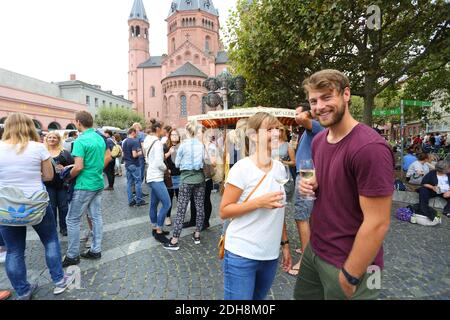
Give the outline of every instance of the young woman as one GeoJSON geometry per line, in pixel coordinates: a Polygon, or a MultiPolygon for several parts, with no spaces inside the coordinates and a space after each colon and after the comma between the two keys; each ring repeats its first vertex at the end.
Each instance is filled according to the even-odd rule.
{"type": "Polygon", "coordinates": [[[175,161],[178,148],[180,144],[180,136],[179,132],[175,129],[171,129],[169,132],[169,137],[167,141],[164,145],[164,149],[165,161],[167,167],[170,172],[171,177],[172,181],[172,187],[168,188],[167,187],[170,199],[170,208],[167,213],[165,221],[165,226],[170,226],[172,223],[171,219],[172,203],[175,194],[178,200],[179,196],[180,176],[180,171],[175,165],[175,161]]]}
{"type": "MultiPolygon", "coordinates": [[[[44,190],[43,181],[52,181],[54,173],[51,161],[51,156],[45,146],[41,144],[33,122],[28,116],[20,113],[15,113],[8,116],[6,120],[3,137],[0,143],[0,194],[3,187],[12,186],[22,191],[26,197],[32,197],[33,193],[44,190]]],[[[9,279],[17,294],[19,300],[27,300],[31,299],[38,286],[27,281],[27,274],[25,260],[26,237],[27,227],[0,226],[0,232],[6,245],[7,251],[5,267],[9,279]]],[[[65,291],[74,280],[74,276],[65,276],[62,265],[61,251],[57,233],[55,219],[50,205],[48,205],[46,214],[39,224],[33,226],[45,248],[46,263],[55,286],[54,294],[59,294],[65,291]]]]}
{"type": "Polygon", "coordinates": [[[285,209],[281,201],[285,198],[285,191],[275,180],[286,175],[283,165],[278,161],[271,159],[273,140],[278,139],[280,123],[276,118],[267,113],[260,112],[251,117],[248,121],[247,128],[251,155],[237,162],[230,171],[226,183],[224,193],[220,207],[220,218],[225,219],[232,219],[226,231],[225,238],[224,277],[224,299],[229,300],[261,300],[265,298],[272,285],[277,269],[281,243],[283,259],[283,268],[286,272],[291,268],[292,262],[288,244],[286,228],[284,217],[285,209]]]}
{"type": "Polygon", "coordinates": [[[164,173],[167,168],[164,162],[164,156],[163,145],[160,140],[163,135],[162,124],[156,120],[152,119],[149,127],[147,131],[147,136],[144,141],[144,153],[148,166],[146,177],[146,181],[151,191],[150,217],[153,228],[152,233],[156,240],[162,243],[168,242],[168,239],[164,236],[169,233],[163,231],[163,226],[167,213],[171,206],[169,194],[164,182],[164,173]],[[161,201],[162,205],[158,213],[157,211],[158,205],[161,201]]]}
{"type": "Polygon", "coordinates": [[[52,181],[45,182],[45,185],[50,198],[50,202],[55,218],[56,223],[59,215],[59,222],[60,232],[63,236],[67,236],[66,218],[68,210],[68,206],[67,191],[64,187],[63,182],[59,176],[59,173],[67,166],[74,164],[73,158],[69,152],[63,149],[61,137],[56,133],[50,132],[45,139],[45,145],[51,156],[54,170],[54,177],[52,181]]]}
{"type": "Polygon", "coordinates": [[[187,207],[192,194],[194,194],[194,200],[197,211],[196,229],[192,237],[195,244],[200,244],[200,232],[203,226],[204,216],[205,179],[203,167],[205,156],[205,149],[201,141],[196,138],[198,128],[195,123],[190,122],[186,126],[186,133],[188,138],[181,144],[178,150],[175,165],[181,170],[181,183],[179,191],[179,197],[177,209],[177,214],[172,238],[163,246],[169,250],[179,250],[179,239],[182,229],[187,207]]]}

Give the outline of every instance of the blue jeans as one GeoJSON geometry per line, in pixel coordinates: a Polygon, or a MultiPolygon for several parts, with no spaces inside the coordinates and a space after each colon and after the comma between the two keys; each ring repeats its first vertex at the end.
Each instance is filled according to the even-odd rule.
{"type": "Polygon", "coordinates": [[[60,230],[67,230],[66,219],[67,214],[68,210],[68,202],[67,198],[68,192],[63,188],[58,188],[48,187],[46,188],[50,198],[50,202],[55,218],[56,223],[59,215],[59,224],[60,230]]]}
{"type": "Polygon", "coordinates": [[[126,166],[127,186],[128,200],[129,205],[134,199],[132,192],[132,188],[133,184],[135,187],[135,191],[136,195],[135,202],[137,203],[141,203],[143,202],[142,195],[142,190],[141,183],[142,185],[141,175],[141,169],[139,166],[133,165],[128,165],[129,166],[126,166]]]}
{"type": "Polygon", "coordinates": [[[266,261],[259,261],[245,258],[234,254],[228,251],[225,251],[223,266],[224,270],[224,300],[264,300],[271,287],[277,271],[278,263],[278,259],[266,261]]]}
{"type": "MultiPolygon", "coordinates": [[[[20,227],[0,226],[0,232],[3,238],[7,248],[7,253],[5,265],[6,272],[9,279],[18,296],[26,295],[30,290],[31,286],[27,279],[27,273],[25,261],[26,235],[27,231],[27,227],[20,227]]],[[[46,209],[46,214],[41,222],[37,225],[33,226],[45,248],[45,253],[46,263],[50,272],[51,278],[54,283],[58,283],[63,279],[64,273],[62,266],[62,262],[60,245],[57,233],[55,219],[50,205],[46,209]]]]}
{"type": "Polygon", "coordinates": [[[168,211],[171,209],[171,202],[169,194],[165,184],[162,180],[161,182],[152,182],[148,183],[149,189],[151,190],[151,194],[150,213],[149,212],[151,222],[154,227],[161,228],[163,227],[164,221],[168,211]],[[162,206],[157,214],[157,207],[160,202],[162,203],[162,206]]]}
{"type": "Polygon", "coordinates": [[[88,209],[88,215],[92,222],[93,228],[93,240],[90,252],[97,253],[101,252],[102,230],[102,210],[101,206],[103,189],[97,191],[75,190],[72,200],[69,207],[69,211],[66,218],[68,235],[68,244],[67,257],[74,259],[78,257],[80,253],[80,225],[82,214],[88,209]]]}
{"type": "Polygon", "coordinates": [[[0,247],[5,247],[5,243],[1,234],[0,232],[0,247]]]}

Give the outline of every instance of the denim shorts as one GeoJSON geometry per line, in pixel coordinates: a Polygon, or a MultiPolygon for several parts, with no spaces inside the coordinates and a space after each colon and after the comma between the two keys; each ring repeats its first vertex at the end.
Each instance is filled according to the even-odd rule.
{"type": "Polygon", "coordinates": [[[300,175],[297,175],[295,191],[295,212],[294,219],[297,221],[308,221],[310,218],[314,203],[314,201],[312,200],[308,200],[302,199],[299,193],[299,191],[300,175]]]}

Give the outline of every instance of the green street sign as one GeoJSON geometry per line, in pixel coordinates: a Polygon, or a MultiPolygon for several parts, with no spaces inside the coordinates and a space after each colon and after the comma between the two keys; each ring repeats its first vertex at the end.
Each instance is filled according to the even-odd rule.
{"type": "Polygon", "coordinates": [[[401,113],[401,109],[399,108],[395,108],[393,109],[389,109],[373,110],[372,114],[375,116],[385,116],[396,115],[400,115],[401,113]]]}
{"type": "Polygon", "coordinates": [[[427,107],[432,106],[432,102],[428,101],[409,100],[408,100],[402,100],[404,106],[412,106],[423,107],[427,107]]]}

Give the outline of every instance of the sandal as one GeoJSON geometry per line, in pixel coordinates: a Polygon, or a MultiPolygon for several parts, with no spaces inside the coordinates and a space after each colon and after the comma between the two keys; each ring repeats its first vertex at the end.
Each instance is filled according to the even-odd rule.
{"type": "Polygon", "coordinates": [[[296,266],[292,267],[289,271],[286,272],[290,275],[295,277],[298,276],[300,268],[299,269],[300,265],[298,268],[293,268],[296,266]]]}

